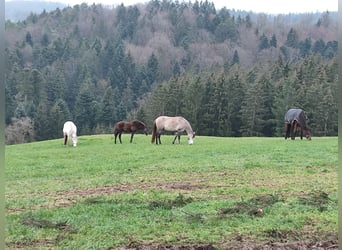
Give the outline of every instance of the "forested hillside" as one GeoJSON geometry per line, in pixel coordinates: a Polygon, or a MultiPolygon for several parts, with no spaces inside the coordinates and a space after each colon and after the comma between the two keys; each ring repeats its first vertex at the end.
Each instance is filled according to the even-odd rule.
{"type": "Polygon", "coordinates": [[[279,136],[283,134],[283,115],[289,107],[300,107],[306,111],[313,136],[337,135],[337,13],[292,14],[275,16],[222,9],[216,10],[214,4],[206,1],[191,3],[153,0],[146,4],[108,8],[101,5],[91,5],[83,4],[38,14],[31,14],[26,20],[18,22],[6,21],[5,39],[6,47],[6,144],[59,138],[64,121],[71,118],[78,125],[80,134],[105,133],[112,132],[112,127],[115,122],[126,119],[139,119],[151,126],[154,118],[159,115],[184,115],[190,122],[198,135],[235,136],[279,136]]]}

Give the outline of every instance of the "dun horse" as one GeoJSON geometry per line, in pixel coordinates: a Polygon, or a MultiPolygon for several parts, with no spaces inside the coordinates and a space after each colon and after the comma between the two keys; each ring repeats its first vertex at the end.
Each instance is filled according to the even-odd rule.
{"type": "Polygon", "coordinates": [[[121,136],[123,132],[130,133],[131,133],[130,143],[132,143],[134,135],[137,132],[135,131],[142,130],[147,136],[147,127],[143,122],[136,120],[129,122],[121,121],[116,123],[114,127],[114,138],[115,136],[114,142],[116,145],[117,136],[119,136],[119,140],[122,145],[122,143],[121,136]]]}
{"type": "Polygon", "coordinates": [[[64,123],[63,129],[64,141],[64,145],[67,145],[71,137],[73,142],[73,146],[76,147],[77,145],[77,128],[75,124],[71,121],[68,121],[64,123]]]}
{"type": "Polygon", "coordinates": [[[161,144],[161,139],[160,141],[161,134],[163,130],[175,132],[175,136],[172,143],[174,144],[177,137],[178,139],[178,143],[180,143],[180,136],[183,131],[187,131],[186,132],[188,136],[188,144],[193,144],[195,135],[189,122],[184,118],[180,116],[173,117],[165,116],[159,116],[159,117],[155,119],[153,126],[152,134],[152,138],[151,142],[153,143],[156,142],[156,144],[161,144]]]}
{"type": "Polygon", "coordinates": [[[300,138],[303,139],[303,131],[306,135],[307,140],[311,140],[311,136],[310,132],[307,127],[306,122],[306,116],[303,110],[301,109],[291,109],[286,112],[285,117],[285,139],[289,138],[291,135],[291,139],[294,140],[296,135],[297,129],[300,128],[300,138]]]}

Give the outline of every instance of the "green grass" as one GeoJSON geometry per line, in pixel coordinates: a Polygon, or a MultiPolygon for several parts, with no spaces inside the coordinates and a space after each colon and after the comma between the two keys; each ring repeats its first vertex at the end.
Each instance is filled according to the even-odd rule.
{"type": "Polygon", "coordinates": [[[310,141],[302,140],[286,141],[282,138],[222,138],[197,136],[194,145],[187,145],[185,135],[179,144],[171,145],[172,136],[162,136],[162,145],[150,144],[150,136],[136,135],[133,143],[129,144],[129,135],[122,135],[123,144],[114,144],[112,135],[80,136],[78,148],[62,146],[62,139],[18,145],[6,146],[6,160],[6,246],[10,249],[22,247],[26,249],[104,249],[145,245],[185,245],[211,244],[218,248],[249,242],[253,245],[313,238],[321,241],[332,234],[337,236],[337,137],[314,138],[310,141]],[[262,214],[255,213],[259,207],[263,210],[262,214]]]}

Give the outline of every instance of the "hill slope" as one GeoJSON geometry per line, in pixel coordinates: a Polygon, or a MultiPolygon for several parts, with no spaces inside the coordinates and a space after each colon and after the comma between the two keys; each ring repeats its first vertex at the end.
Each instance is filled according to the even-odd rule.
{"type": "Polygon", "coordinates": [[[313,133],[319,135],[335,135],[337,131],[337,13],[321,13],[282,15],[277,16],[233,11],[226,9],[217,10],[213,4],[207,1],[196,2],[163,1],[155,0],[144,4],[127,7],[123,5],[113,8],[97,5],[82,4],[39,14],[32,14],[22,22],[6,22],[5,40],[6,48],[6,125],[12,125],[15,131],[25,119],[34,132],[26,131],[21,135],[33,135],[27,140],[40,140],[56,138],[60,135],[60,129],[65,120],[72,119],[78,124],[82,134],[111,131],[115,121],[127,119],[140,119],[150,124],[158,114],[183,115],[203,134],[225,136],[254,135],[273,136],[282,133],[284,112],[290,107],[299,107],[308,112],[308,116],[314,124],[313,133]]]}
{"type": "Polygon", "coordinates": [[[44,11],[49,12],[58,8],[62,9],[68,5],[62,3],[56,2],[34,1],[23,1],[15,0],[13,1],[5,1],[5,20],[10,20],[15,22],[18,21],[22,21],[26,19],[31,13],[38,14],[42,13],[44,11]]]}

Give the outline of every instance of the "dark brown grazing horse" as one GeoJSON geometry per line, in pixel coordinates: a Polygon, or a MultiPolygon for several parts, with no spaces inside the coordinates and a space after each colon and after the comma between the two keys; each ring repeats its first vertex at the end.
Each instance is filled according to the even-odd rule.
{"type": "Polygon", "coordinates": [[[136,120],[133,121],[129,122],[121,121],[116,123],[114,127],[114,137],[115,137],[114,141],[115,145],[116,143],[117,136],[119,136],[119,140],[122,145],[121,136],[122,132],[131,133],[130,143],[132,143],[134,135],[138,130],[143,131],[147,136],[147,127],[143,122],[136,120]]]}
{"type": "Polygon", "coordinates": [[[291,135],[291,139],[294,140],[296,135],[297,129],[300,128],[300,136],[302,140],[303,138],[303,131],[306,135],[306,139],[311,140],[311,134],[306,124],[306,116],[303,110],[301,109],[290,109],[286,112],[285,117],[285,139],[289,138],[291,135]]]}

